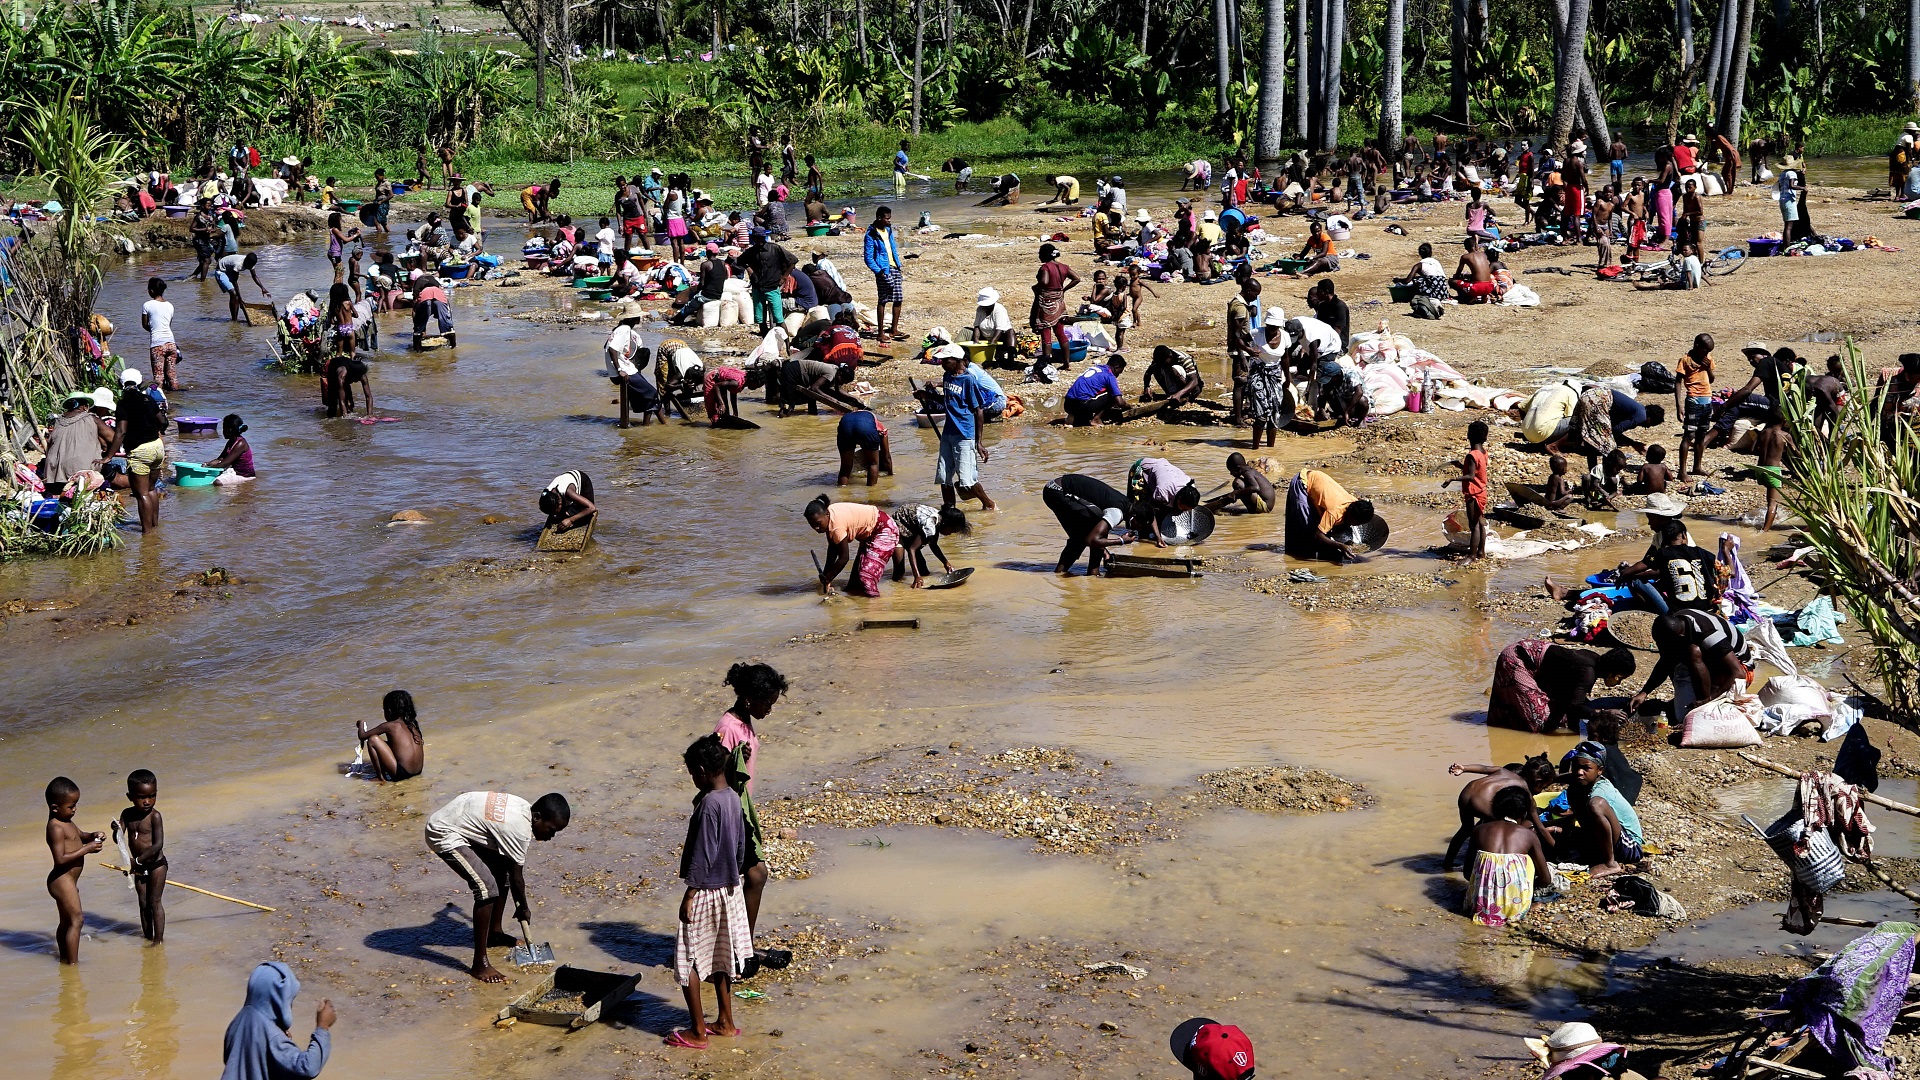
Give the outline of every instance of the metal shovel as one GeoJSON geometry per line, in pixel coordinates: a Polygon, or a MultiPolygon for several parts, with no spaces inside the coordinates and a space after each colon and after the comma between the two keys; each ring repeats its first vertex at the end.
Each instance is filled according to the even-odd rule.
{"type": "Polygon", "coordinates": [[[519,925],[522,932],[522,944],[514,947],[509,954],[509,960],[518,967],[524,967],[556,963],[556,958],[551,943],[534,944],[531,940],[530,928],[526,920],[520,920],[519,925]]]}

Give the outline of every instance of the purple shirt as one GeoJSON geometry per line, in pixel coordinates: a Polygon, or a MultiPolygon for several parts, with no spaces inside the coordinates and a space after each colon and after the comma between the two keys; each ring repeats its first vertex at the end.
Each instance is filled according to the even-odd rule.
{"type": "Polygon", "coordinates": [[[680,875],[692,889],[731,889],[739,884],[746,857],[746,834],[743,810],[739,796],[730,786],[711,791],[704,791],[694,799],[694,812],[689,822],[680,868],[680,875]]]}

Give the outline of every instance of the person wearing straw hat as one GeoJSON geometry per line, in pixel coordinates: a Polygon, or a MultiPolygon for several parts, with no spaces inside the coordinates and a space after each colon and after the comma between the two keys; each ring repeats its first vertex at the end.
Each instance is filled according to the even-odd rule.
{"type": "Polygon", "coordinates": [[[113,441],[113,429],[92,412],[96,397],[90,392],[76,389],[67,395],[62,413],[51,421],[46,434],[45,455],[39,466],[40,478],[51,489],[63,485],[74,474],[85,471],[97,471],[102,462],[102,449],[113,441]]]}
{"type": "Polygon", "coordinates": [[[1563,1076],[1575,1077],[1579,1080],[1591,1080],[1596,1077],[1640,1078],[1631,1070],[1625,1068],[1625,1049],[1621,1045],[1603,1041],[1594,1026],[1583,1022],[1572,1022],[1560,1026],[1544,1038],[1524,1038],[1523,1043],[1541,1066],[1547,1068],[1541,1080],[1555,1080],[1563,1076]]]}
{"type": "Polygon", "coordinates": [[[1194,1080],[1250,1080],[1255,1074],[1254,1048],[1249,1038],[1240,1028],[1203,1017],[1195,1017],[1181,1023],[1170,1033],[1170,1049],[1176,1060],[1191,1073],[1194,1080]]]}
{"type": "Polygon", "coordinates": [[[1907,189],[1910,168],[1915,162],[1914,146],[1920,139],[1920,123],[1909,121],[1905,126],[1902,134],[1888,156],[1889,168],[1889,198],[1899,201],[1907,189]]]}
{"type": "Polygon", "coordinates": [[[642,426],[646,426],[655,416],[664,424],[667,418],[661,393],[646,372],[649,351],[643,347],[638,323],[647,310],[636,300],[624,299],[614,305],[611,312],[615,325],[604,344],[605,373],[620,395],[622,429],[630,425],[629,414],[637,411],[642,426]]]}

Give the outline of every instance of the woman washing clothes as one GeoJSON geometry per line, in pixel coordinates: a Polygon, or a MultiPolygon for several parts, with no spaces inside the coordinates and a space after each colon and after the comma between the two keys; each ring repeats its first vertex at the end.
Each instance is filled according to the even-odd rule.
{"type": "Polygon", "coordinates": [[[833,578],[851,563],[846,586],[849,595],[878,596],[878,586],[899,542],[899,528],[887,513],[872,505],[831,501],[824,493],[807,505],[803,514],[812,530],[827,535],[830,545],[827,559],[819,574],[819,585],[824,595],[834,595],[833,578]]]}
{"type": "Polygon", "coordinates": [[[39,466],[40,477],[50,490],[64,485],[75,474],[88,471],[99,471],[103,449],[113,441],[113,429],[92,411],[96,403],[91,393],[74,391],[65,403],[67,409],[51,423],[46,437],[45,456],[39,466]]]}
{"type": "Polygon", "coordinates": [[[559,533],[593,520],[598,511],[593,499],[593,486],[590,477],[581,470],[572,470],[556,477],[546,486],[539,498],[539,508],[546,516],[546,525],[559,533]]]}
{"type": "Polygon", "coordinates": [[[222,421],[222,433],[226,440],[220,455],[207,463],[208,467],[224,470],[215,478],[214,484],[220,486],[230,486],[245,483],[256,477],[255,468],[251,448],[243,433],[249,429],[239,414],[227,414],[222,421]]]}

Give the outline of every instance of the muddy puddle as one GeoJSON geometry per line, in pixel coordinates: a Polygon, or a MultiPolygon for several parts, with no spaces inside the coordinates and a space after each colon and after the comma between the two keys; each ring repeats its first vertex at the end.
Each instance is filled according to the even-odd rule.
{"type": "MultiPolygon", "coordinates": [[[[314,382],[261,372],[268,332],[230,325],[213,285],[173,284],[186,379],[176,412],[245,416],[261,477],[249,486],[168,492],[160,532],[99,560],[0,567],[0,599],[80,598],[81,605],[8,618],[3,639],[25,650],[0,709],[0,850],[19,871],[0,884],[0,1044],[21,1076],[210,1076],[252,964],[285,956],[304,980],[297,1033],[322,995],[341,1008],[333,1075],[685,1075],[897,1076],[936,1073],[1058,1075],[1060,1058],[1091,1069],[1164,1072],[1166,1030],[1196,1013],[1241,1022],[1261,1045],[1263,1076],[1457,1074],[1515,1054],[1517,1037],[1597,984],[1536,950],[1511,949],[1454,914],[1461,885],[1436,873],[1457,785],[1445,765],[1563,751],[1573,742],[1482,726],[1490,662],[1517,627],[1475,601],[1638,555],[1638,540],[1511,565],[1457,565],[1433,555],[1441,511],[1406,500],[1380,503],[1396,535],[1371,563],[1321,573],[1441,575],[1451,582],[1395,607],[1307,611],[1245,587],[1249,577],[1285,575],[1277,517],[1225,518],[1204,551],[1222,564],[1195,582],[1053,576],[1061,534],[1037,492],[1068,470],[1120,480],[1136,457],[1166,455],[1210,485],[1223,476],[1229,429],[1072,431],[1031,424],[998,435],[982,479],[1004,508],[946,547],[957,564],[981,568],[964,590],[823,603],[813,592],[801,506],[834,479],[833,420],[794,418],[739,439],[682,424],[616,431],[599,365],[601,327],[534,324],[510,315],[557,301],[533,290],[458,290],[459,351],[380,354],[373,372],[383,425],[318,418],[314,382]],[[870,754],[904,746],[1061,747],[1115,771],[1141,799],[1179,798],[1206,772],[1281,765],[1324,770],[1363,786],[1373,801],[1348,812],[1274,816],[1212,804],[1124,852],[1049,856],[1022,839],[941,827],[806,828],[814,875],[769,886],[762,918],[772,927],[828,927],[845,950],[740,1007],[748,1037],[696,1060],[666,1057],[656,1036],[674,1024],[672,876],[689,797],[678,754],[728,703],[719,681],[743,657],[775,663],[795,688],[765,725],[761,785],[791,795],[870,754]],[[453,794],[476,787],[573,796],[576,826],[531,861],[538,926],[568,961],[603,970],[644,970],[641,1005],[575,1036],[487,1022],[520,988],[478,988],[459,972],[466,894],[422,848],[420,819],[453,794]],[[77,973],[52,962],[40,789],[57,772],[79,781],[82,827],[103,829],[135,767],[159,774],[174,878],[279,908],[261,915],[202,897],[173,896],[167,945],[143,947],[131,895],[116,875],[90,864],[82,884],[90,931],[77,973]],[[415,695],[428,742],[426,778],[388,789],[340,777],[356,719],[377,719],[380,696],[397,687],[415,695]],[[570,467],[593,474],[603,511],[589,555],[524,572],[476,572],[527,562],[538,488],[570,467]],[[162,618],[79,631],[88,610],[219,565],[245,584],[162,618]],[[916,615],[917,631],[861,632],[862,617],[916,615]],[[1086,972],[1115,959],[1148,972],[1141,980],[1086,972]],[[427,525],[387,528],[401,509],[420,510],[427,525]]],[[[121,326],[121,351],[144,354],[136,310],[149,274],[178,278],[191,264],[159,256],[109,267],[102,309],[121,326]]],[[[845,497],[900,505],[932,496],[933,434],[901,425],[894,436],[899,475],[845,497]]],[[[278,298],[329,280],[319,244],[263,248],[260,275],[278,298]]],[[[1431,491],[1439,478],[1353,479],[1354,490],[1431,491]]],[[[1290,467],[1331,451],[1295,440],[1276,453],[1290,467]]],[[[213,457],[218,440],[182,439],[177,457],[213,457]]],[[[402,341],[402,316],[387,317],[382,340],[402,341]]]]}

